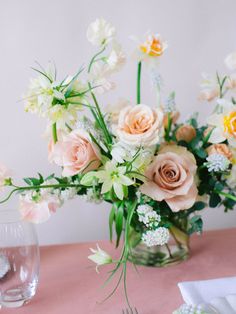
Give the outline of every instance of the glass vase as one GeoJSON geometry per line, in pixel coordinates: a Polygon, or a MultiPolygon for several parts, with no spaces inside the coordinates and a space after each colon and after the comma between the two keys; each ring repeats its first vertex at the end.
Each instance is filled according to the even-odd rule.
{"type": "Polygon", "coordinates": [[[34,226],[31,224],[20,220],[17,213],[13,211],[0,211],[0,307],[5,307],[14,308],[19,307],[31,300],[31,298],[35,295],[37,287],[39,274],[39,266],[40,262],[38,241],[36,232],[34,226]]]}
{"type": "Polygon", "coordinates": [[[129,237],[132,249],[131,250],[130,261],[136,265],[140,265],[158,267],[165,267],[173,265],[178,264],[188,258],[190,253],[189,240],[189,235],[185,232],[176,227],[173,226],[169,229],[170,233],[170,239],[167,245],[159,246],[148,247],[141,239],[141,234],[131,230],[129,237]]]}

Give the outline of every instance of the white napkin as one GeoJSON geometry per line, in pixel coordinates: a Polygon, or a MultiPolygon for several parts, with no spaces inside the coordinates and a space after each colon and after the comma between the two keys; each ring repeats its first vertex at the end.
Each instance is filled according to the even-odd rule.
{"type": "Polygon", "coordinates": [[[230,277],[226,278],[201,281],[184,282],[177,284],[180,290],[183,298],[186,304],[191,305],[205,305],[213,310],[214,313],[229,314],[236,314],[236,277],[230,277]]]}
{"type": "Polygon", "coordinates": [[[213,299],[220,297],[224,297],[231,294],[236,294],[236,277],[229,277],[227,278],[223,278],[210,280],[182,282],[178,284],[180,290],[184,300],[186,304],[194,305],[202,303],[209,303],[213,299]]]}

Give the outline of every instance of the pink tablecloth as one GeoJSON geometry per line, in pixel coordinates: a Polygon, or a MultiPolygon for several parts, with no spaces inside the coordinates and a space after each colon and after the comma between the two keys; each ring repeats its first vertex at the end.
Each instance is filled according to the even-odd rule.
{"type": "MultiPolygon", "coordinates": [[[[41,273],[39,289],[37,294],[31,303],[19,309],[13,310],[2,310],[2,313],[31,314],[121,314],[122,308],[126,307],[123,292],[123,287],[120,287],[117,293],[110,299],[104,303],[100,303],[114,284],[114,281],[105,289],[100,288],[107,276],[107,268],[102,268],[99,276],[92,267],[88,267],[93,264],[86,258],[89,252],[89,247],[94,247],[96,243],[79,244],[44,247],[41,250],[41,273]]],[[[138,308],[140,314],[169,314],[183,302],[179,291],[176,284],[180,281],[204,279],[209,279],[217,277],[232,276],[236,276],[236,229],[225,230],[205,232],[202,236],[196,236],[191,240],[192,254],[190,259],[178,265],[163,269],[139,267],[139,273],[138,275],[131,265],[128,272],[128,288],[131,302],[138,308]]],[[[115,251],[112,245],[107,242],[100,242],[99,245],[103,248],[116,256],[119,254],[115,251]]]]}

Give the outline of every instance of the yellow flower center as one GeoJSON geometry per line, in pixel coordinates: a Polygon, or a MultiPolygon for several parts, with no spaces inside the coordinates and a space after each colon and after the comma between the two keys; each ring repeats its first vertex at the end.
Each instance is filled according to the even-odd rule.
{"type": "Polygon", "coordinates": [[[148,56],[153,56],[155,57],[160,56],[163,54],[164,48],[163,50],[163,45],[160,39],[156,38],[153,35],[152,37],[146,40],[140,47],[141,51],[144,53],[150,55],[148,56]]]}
{"type": "Polygon", "coordinates": [[[234,136],[235,138],[236,136],[236,111],[231,112],[228,116],[224,116],[224,132],[234,136]]]}

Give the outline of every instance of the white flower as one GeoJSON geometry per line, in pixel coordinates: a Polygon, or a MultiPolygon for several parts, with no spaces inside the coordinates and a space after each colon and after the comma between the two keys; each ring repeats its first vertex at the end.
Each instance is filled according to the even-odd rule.
{"type": "Polygon", "coordinates": [[[218,99],[217,102],[218,108],[217,112],[213,114],[209,117],[207,121],[209,125],[210,126],[214,127],[211,133],[211,135],[209,139],[209,142],[214,144],[223,142],[227,139],[228,140],[230,145],[234,147],[236,147],[236,106],[232,103],[228,101],[222,99],[218,99]]]}
{"type": "Polygon", "coordinates": [[[167,42],[162,39],[160,35],[161,34],[154,34],[148,33],[145,40],[144,41],[140,41],[140,40],[134,37],[132,38],[137,42],[138,46],[134,54],[135,59],[138,59],[138,61],[144,61],[149,67],[151,64],[151,67],[156,64],[159,60],[159,59],[167,48],[168,47],[167,42]]]}
{"type": "Polygon", "coordinates": [[[224,60],[226,66],[231,70],[235,70],[236,68],[236,52],[234,52],[230,54],[225,58],[225,62],[224,60]]]}
{"type": "Polygon", "coordinates": [[[124,65],[126,61],[126,58],[125,53],[124,53],[120,44],[114,41],[112,44],[112,49],[110,53],[105,60],[104,60],[107,66],[107,72],[109,72],[111,74],[120,70],[124,65]]]}
{"type": "Polygon", "coordinates": [[[101,58],[101,60],[94,62],[94,63],[90,71],[89,79],[93,86],[95,86],[94,91],[96,93],[102,94],[106,92],[115,88],[115,83],[111,81],[110,77],[116,72],[120,70],[123,66],[125,63],[126,58],[119,44],[115,42],[113,42],[112,47],[112,49],[108,56],[105,56],[101,58]]]}
{"type": "Polygon", "coordinates": [[[61,191],[60,196],[63,201],[65,201],[73,199],[77,194],[77,189],[75,188],[68,188],[66,189],[61,191]]]}
{"type": "Polygon", "coordinates": [[[95,64],[94,62],[92,69],[90,73],[90,77],[89,79],[93,86],[95,86],[94,90],[94,93],[102,94],[111,90],[115,88],[115,86],[116,86],[114,82],[110,81],[110,73],[106,70],[108,69],[106,64],[102,62],[96,62],[95,64]]]}
{"type": "Polygon", "coordinates": [[[213,77],[206,73],[203,73],[202,76],[202,81],[200,85],[201,89],[200,96],[199,94],[199,99],[205,101],[211,101],[220,96],[220,90],[218,82],[216,77],[213,77]]]}
{"type": "Polygon", "coordinates": [[[146,214],[153,211],[153,209],[150,205],[146,204],[142,205],[139,205],[137,208],[137,212],[140,217],[139,216],[139,221],[143,222],[143,218],[144,218],[146,214]]]}
{"type": "Polygon", "coordinates": [[[122,163],[125,161],[131,161],[137,152],[137,149],[135,148],[130,148],[130,146],[122,142],[117,142],[117,143],[113,145],[112,149],[111,154],[114,160],[120,163],[122,163]]]}
{"type": "Polygon", "coordinates": [[[125,175],[126,171],[126,167],[120,166],[116,166],[115,162],[109,161],[107,162],[106,162],[104,170],[101,170],[95,173],[95,175],[99,180],[100,183],[104,183],[102,185],[101,193],[103,194],[109,191],[113,188],[115,193],[117,197],[121,200],[124,198],[124,189],[123,187],[131,185],[134,183],[129,177],[125,175]]]}
{"type": "Polygon", "coordinates": [[[149,247],[160,245],[164,245],[164,244],[168,243],[170,235],[169,231],[167,228],[163,227],[159,227],[158,229],[154,230],[149,230],[145,232],[142,236],[142,241],[149,247]]]}
{"type": "Polygon", "coordinates": [[[139,221],[144,223],[147,226],[145,227],[152,228],[157,227],[159,223],[161,220],[161,216],[156,213],[150,205],[146,204],[144,205],[139,205],[137,209],[137,212],[139,217],[139,221]]]}
{"type": "Polygon", "coordinates": [[[90,260],[97,264],[96,269],[97,273],[98,272],[98,268],[99,266],[112,263],[112,259],[110,255],[101,249],[100,248],[98,244],[97,245],[97,250],[95,249],[90,248],[90,249],[93,254],[87,257],[90,259],[90,260]]]}
{"type": "Polygon", "coordinates": [[[62,105],[58,104],[51,107],[50,108],[47,112],[47,116],[51,124],[57,123],[57,127],[60,129],[67,129],[66,124],[70,126],[74,126],[77,121],[78,117],[78,110],[82,107],[75,105],[69,105],[66,107],[62,105]]]}
{"type": "Polygon", "coordinates": [[[92,23],[89,26],[87,30],[87,37],[88,41],[92,43],[93,45],[100,46],[106,45],[114,38],[115,34],[115,29],[112,25],[102,18],[101,19],[97,19],[92,23]]]}
{"type": "Polygon", "coordinates": [[[230,164],[230,162],[228,158],[221,154],[216,153],[210,155],[206,158],[207,162],[205,164],[208,169],[209,172],[215,171],[213,172],[223,171],[227,170],[230,164]]]}

